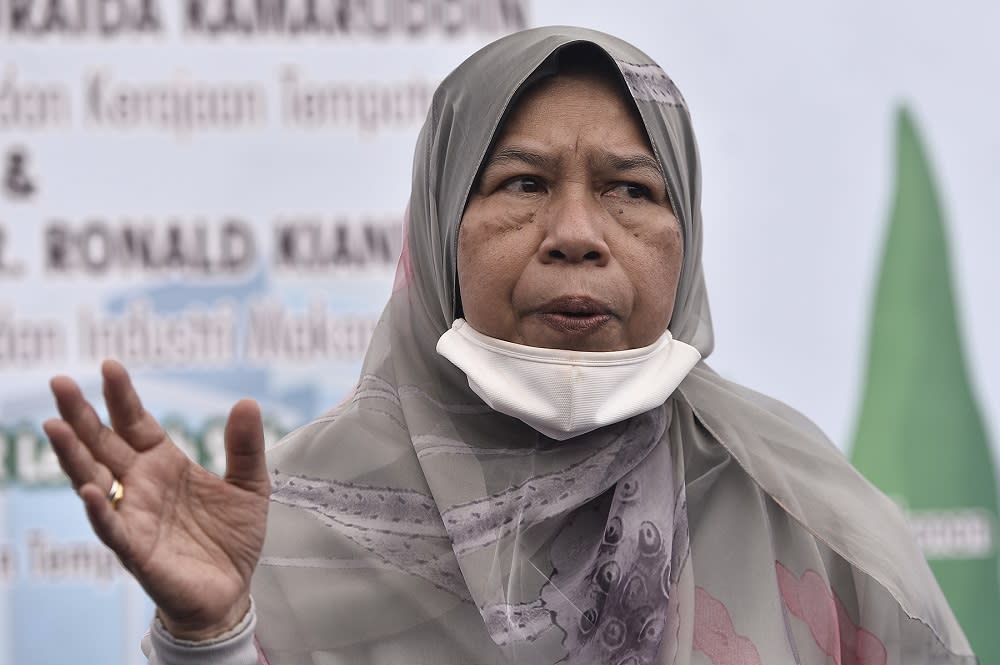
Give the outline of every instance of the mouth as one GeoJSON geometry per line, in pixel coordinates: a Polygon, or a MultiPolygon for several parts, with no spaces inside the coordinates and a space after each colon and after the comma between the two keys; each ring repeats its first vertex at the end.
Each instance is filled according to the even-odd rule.
{"type": "Polygon", "coordinates": [[[548,301],[539,308],[539,318],[550,327],[561,333],[571,335],[585,335],[593,332],[601,328],[613,319],[614,315],[608,307],[593,299],[583,296],[564,296],[548,301]]]}

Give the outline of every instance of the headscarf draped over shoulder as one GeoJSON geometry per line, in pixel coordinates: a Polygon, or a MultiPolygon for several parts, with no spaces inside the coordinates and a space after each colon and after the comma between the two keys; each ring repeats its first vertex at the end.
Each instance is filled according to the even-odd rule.
{"type": "Polygon", "coordinates": [[[271,665],[330,663],[409,665],[608,663],[612,665],[765,663],[970,664],[976,661],[896,506],[861,478],[810,421],[776,401],[726,381],[701,362],[662,407],[565,442],[554,442],[513,418],[492,411],[470,390],[465,376],[435,351],[436,340],[452,325],[456,310],[456,253],[459,224],[478,170],[516,96],[536,78],[557,73],[559,53],[570,44],[589,44],[615,64],[662,167],[669,196],[684,233],[684,257],[670,331],[708,357],[714,339],[701,263],[700,165],[688,108],[672,80],[647,55],[617,38],[585,29],[551,26],[509,35],[474,54],[439,86],[417,144],[404,247],[392,295],[373,337],[357,387],[344,403],[290,435],[270,452],[274,489],[264,554],[254,579],[259,641],[271,665]]]}

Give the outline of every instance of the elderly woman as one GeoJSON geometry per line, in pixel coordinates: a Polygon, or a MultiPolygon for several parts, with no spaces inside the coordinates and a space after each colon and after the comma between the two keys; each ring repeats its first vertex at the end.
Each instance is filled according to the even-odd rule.
{"type": "Polygon", "coordinates": [[[190,462],[142,407],[122,366],[108,361],[103,369],[111,427],[103,426],[72,380],[60,376],[51,382],[61,416],[45,428],[98,533],[140,582],[159,608],[146,647],[157,663],[388,664],[841,664],[975,663],[974,657],[896,508],[854,471],[813,425],[785,405],[723,380],[703,362],[714,346],[702,271],[699,162],[687,107],[669,77],[638,49],[604,34],[569,28],[545,28],[501,38],[463,63],[439,88],[417,147],[406,243],[394,290],[369,349],[357,388],[345,403],[290,435],[264,459],[260,413],[252,401],[235,404],[226,431],[227,473],[221,480],[190,462]]]}

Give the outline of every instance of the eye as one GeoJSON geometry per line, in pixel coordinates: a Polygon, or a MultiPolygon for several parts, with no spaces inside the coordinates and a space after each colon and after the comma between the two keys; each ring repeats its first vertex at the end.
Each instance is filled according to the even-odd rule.
{"type": "Polygon", "coordinates": [[[581,615],[579,623],[581,631],[585,634],[590,632],[596,626],[599,616],[598,611],[594,608],[589,608],[581,615]]]}
{"type": "Polygon", "coordinates": [[[623,604],[630,609],[634,609],[642,605],[645,601],[648,593],[645,581],[640,575],[633,575],[626,585],[624,593],[623,604]]]}
{"type": "Polygon", "coordinates": [[[532,194],[544,192],[542,181],[538,178],[531,176],[517,176],[506,181],[501,185],[501,189],[518,194],[532,194]]]}
{"type": "Polygon", "coordinates": [[[611,195],[633,200],[646,199],[650,199],[652,195],[648,187],[635,183],[617,183],[607,192],[611,195]]]}
{"type": "Polygon", "coordinates": [[[640,631],[639,638],[641,640],[657,641],[662,627],[662,624],[658,617],[650,617],[645,622],[640,631]]]}
{"type": "Polygon", "coordinates": [[[659,531],[655,525],[649,521],[643,521],[640,526],[639,533],[639,549],[641,553],[650,555],[658,553],[662,546],[662,539],[659,531]]]}
{"type": "Polygon", "coordinates": [[[619,619],[613,618],[608,621],[603,630],[602,637],[604,645],[612,649],[616,649],[624,643],[627,631],[625,624],[619,619]]]}
{"type": "Polygon", "coordinates": [[[628,478],[619,483],[617,494],[622,501],[630,501],[635,499],[639,492],[639,485],[637,480],[633,478],[628,478]]]}
{"type": "Polygon", "coordinates": [[[598,570],[596,576],[596,582],[602,591],[607,592],[617,583],[621,576],[621,570],[619,566],[615,561],[611,560],[604,563],[598,570]]]}
{"type": "Polygon", "coordinates": [[[604,538],[605,543],[612,545],[616,545],[620,542],[622,535],[622,522],[620,517],[614,515],[608,522],[605,533],[604,538]]]}

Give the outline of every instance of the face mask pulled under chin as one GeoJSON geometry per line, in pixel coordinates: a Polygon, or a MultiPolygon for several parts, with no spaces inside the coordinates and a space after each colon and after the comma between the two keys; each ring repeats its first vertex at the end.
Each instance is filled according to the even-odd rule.
{"type": "Polygon", "coordinates": [[[461,318],[438,341],[436,350],[466,374],[470,388],[492,409],[519,419],[547,437],[562,441],[626,419],[661,405],[700,360],[700,354],[694,347],[674,339],[668,330],[653,344],[642,348],[608,352],[584,352],[526,346],[482,335],[461,318]]]}

